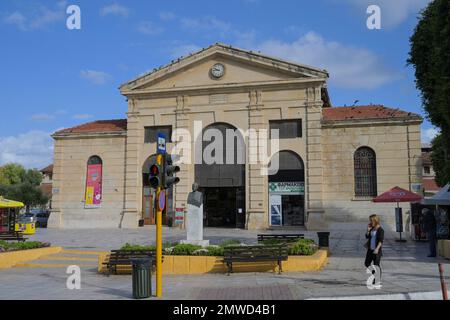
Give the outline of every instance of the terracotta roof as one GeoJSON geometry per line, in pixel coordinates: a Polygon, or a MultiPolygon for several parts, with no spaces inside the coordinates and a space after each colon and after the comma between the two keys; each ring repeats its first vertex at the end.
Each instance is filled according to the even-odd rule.
{"type": "Polygon", "coordinates": [[[323,111],[323,121],[361,120],[376,119],[408,118],[412,118],[421,119],[421,117],[417,114],[396,109],[388,108],[381,105],[367,105],[363,106],[340,107],[324,108],[323,111]]]}
{"type": "Polygon", "coordinates": [[[440,189],[433,178],[429,179],[423,178],[422,181],[423,187],[425,191],[439,191],[440,189]]]}
{"type": "Polygon", "coordinates": [[[50,164],[50,165],[40,170],[41,173],[52,173],[53,171],[53,164],[50,164]]]}
{"type": "Polygon", "coordinates": [[[95,133],[118,132],[122,132],[127,130],[127,119],[117,119],[113,120],[100,120],[83,124],[73,127],[61,130],[56,132],[56,135],[60,134],[81,133],[95,133]]]}

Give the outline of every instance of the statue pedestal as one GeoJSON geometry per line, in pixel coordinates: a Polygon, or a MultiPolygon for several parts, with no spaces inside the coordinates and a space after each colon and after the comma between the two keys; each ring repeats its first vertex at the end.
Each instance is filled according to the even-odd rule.
{"type": "Polygon", "coordinates": [[[203,240],[203,204],[199,207],[194,205],[188,204],[187,209],[186,219],[186,223],[187,239],[180,242],[184,244],[189,244],[200,245],[204,247],[209,246],[209,240],[203,240]]]}

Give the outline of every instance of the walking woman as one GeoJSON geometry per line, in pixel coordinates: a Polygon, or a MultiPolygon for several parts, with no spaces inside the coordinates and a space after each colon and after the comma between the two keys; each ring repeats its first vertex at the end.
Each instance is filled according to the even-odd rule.
{"type": "Polygon", "coordinates": [[[379,278],[381,281],[381,268],[380,264],[382,255],[382,246],[384,239],[384,231],[380,223],[380,218],[376,215],[371,215],[369,218],[370,222],[368,225],[366,236],[366,239],[368,239],[366,246],[367,248],[367,252],[366,256],[365,263],[367,269],[372,263],[379,268],[380,272],[379,278]]]}

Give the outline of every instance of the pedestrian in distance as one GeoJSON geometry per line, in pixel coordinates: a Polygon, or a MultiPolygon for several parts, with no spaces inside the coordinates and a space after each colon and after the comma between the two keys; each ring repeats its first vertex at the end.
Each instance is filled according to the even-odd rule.
{"type": "Polygon", "coordinates": [[[436,231],[437,225],[435,216],[433,211],[427,208],[422,209],[423,221],[423,228],[426,233],[428,241],[429,241],[429,253],[428,257],[436,257],[436,244],[437,240],[436,231]]]}
{"type": "MultiPolygon", "coordinates": [[[[384,230],[381,225],[379,216],[374,214],[369,217],[369,223],[367,227],[366,237],[367,241],[366,245],[367,251],[365,260],[365,264],[366,268],[370,267],[372,263],[376,268],[372,273],[374,274],[376,269],[380,271],[379,278],[378,278],[381,284],[381,267],[382,247],[384,239],[384,230]]],[[[374,279],[374,285],[375,283],[376,276],[374,279]]]]}

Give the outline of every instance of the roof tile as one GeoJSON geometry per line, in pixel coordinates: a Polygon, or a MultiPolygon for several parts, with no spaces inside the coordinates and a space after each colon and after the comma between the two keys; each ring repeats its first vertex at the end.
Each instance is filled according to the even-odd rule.
{"type": "Polygon", "coordinates": [[[55,134],[59,134],[82,133],[95,133],[118,132],[122,132],[127,130],[127,119],[116,119],[112,120],[100,120],[83,124],[73,127],[61,130],[56,132],[55,134]]]}
{"type": "Polygon", "coordinates": [[[405,111],[398,109],[394,109],[386,107],[382,105],[365,105],[363,106],[340,107],[324,108],[323,111],[323,121],[361,120],[372,119],[381,119],[404,118],[416,118],[420,119],[420,116],[417,114],[405,111]]]}

